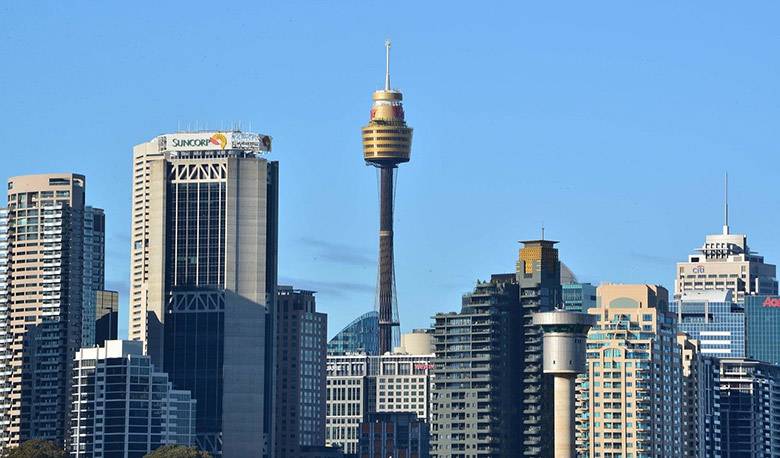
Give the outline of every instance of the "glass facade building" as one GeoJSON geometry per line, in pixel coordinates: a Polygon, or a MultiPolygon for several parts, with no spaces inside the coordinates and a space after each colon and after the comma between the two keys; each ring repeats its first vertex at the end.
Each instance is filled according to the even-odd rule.
{"type": "Polygon", "coordinates": [[[700,408],[699,429],[699,456],[733,458],[775,457],[780,456],[780,386],[780,367],[752,359],[736,358],[702,358],[699,373],[699,402],[700,408]]]}
{"type": "Polygon", "coordinates": [[[670,311],[676,315],[679,331],[687,334],[692,338],[699,341],[700,352],[706,356],[725,357],[732,357],[736,358],[745,356],[745,311],[742,305],[731,301],[731,291],[705,291],[688,294],[684,294],[681,300],[670,303],[670,311]]]}
{"type": "Polygon", "coordinates": [[[103,290],[105,286],[105,215],[103,209],[86,206],[84,212],[84,221],[83,225],[84,231],[83,266],[83,296],[84,300],[82,314],[82,347],[90,347],[96,345],[96,291],[103,290]]]}
{"type": "Polygon", "coordinates": [[[73,402],[71,426],[70,456],[74,458],[140,458],[163,445],[170,444],[193,445],[195,430],[196,401],[192,399],[189,391],[174,390],[167,374],[156,371],[148,356],[142,355],[142,342],[106,341],[105,347],[83,348],[76,354],[73,373],[73,402]]]}
{"type": "Polygon", "coordinates": [[[327,354],[332,356],[363,353],[369,355],[379,355],[379,343],[378,339],[379,331],[379,313],[376,311],[370,311],[358,317],[345,327],[330,340],[327,345],[327,354]]]}
{"type": "Polygon", "coordinates": [[[585,312],[589,309],[596,306],[596,286],[589,283],[571,283],[562,285],[562,301],[565,310],[576,312],[585,312]]]}
{"type": "Polygon", "coordinates": [[[94,291],[95,299],[95,346],[103,346],[106,340],[116,340],[118,337],[118,292],[105,290],[94,291]]]}
{"type": "Polygon", "coordinates": [[[780,365],[780,329],[780,296],[750,296],[745,299],[746,343],[746,349],[747,357],[757,360],[780,365]]]}
{"type": "Polygon", "coordinates": [[[133,218],[131,244],[131,274],[129,338],[142,341],[153,364],[167,372],[175,388],[189,390],[197,401],[196,445],[215,456],[274,456],[275,344],[278,196],[278,163],[266,160],[262,154],[270,150],[270,137],[244,132],[182,132],[160,136],[134,147],[133,218]]]}

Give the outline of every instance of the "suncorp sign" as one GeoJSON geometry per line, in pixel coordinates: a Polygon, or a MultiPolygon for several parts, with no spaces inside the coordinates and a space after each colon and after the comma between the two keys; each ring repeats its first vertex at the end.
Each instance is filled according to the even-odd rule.
{"type": "Polygon", "coordinates": [[[271,151],[271,137],[266,135],[236,131],[234,132],[179,133],[158,137],[158,148],[160,152],[169,151],[193,151],[216,150],[239,150],[257,153],[271,151]]]}

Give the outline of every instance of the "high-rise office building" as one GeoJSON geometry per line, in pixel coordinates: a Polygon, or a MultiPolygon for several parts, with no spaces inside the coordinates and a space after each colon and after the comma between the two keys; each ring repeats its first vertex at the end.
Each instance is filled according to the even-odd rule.
{"type": "Polygon", "coordinates": [[[738,358],[705,358],[706,363],[700,373],[700,403],[706,407],[706,415],[701,418],[702,435],[700,437],[701,457],[751,457],[766,458],[780,456],[780,381],[780,366],[750,359],[738,358]]]}
{"type": "Polygon", "coordinates": [[[389,72],[390,42],[386,43],[386,71],[384,88],[373,93],[373,100],[369,122],[362,130],[363,153],[365,162],[379,170],[380,184],[379,260],[377,293],[379,317],[379,353],[383,354],[392,350],[398,339],[399,322],[395,288],[393,215],[394,211],[394,184],[395,172],[399,164],[410,161],[412,129],[406,125],[402,101],[403,97],[401,92],[391,88],[389,72]]]}
{"type": "Polygon", "coordinates": [[[276,319],[276,381],[277,387],[276,400],[276,458],[295,458],[301,455],[303,447],[325,447],[326,366],[327,315],[316,312],[316,303],[313,291],[300,290],[287,286],[279,286],[277,290],[276,319]]]}
{"type": "Polygon", "coordinates": [[[31,438],[49,440],[63,445],[68,435],[68,415],[70,407],[70,376],[73,358],[94,323],[84,325],[83,318],[93,305],[85,295],[91,293],[102,278],[102,238],[100,226],[85,228],[85,223],[102,217],[102,210],[85,208],[85,177],[77,174],[59,173],[14,177],[8,180],[8,203],[5,221],[7,239],[0,254],[6,266],[3,312],[0,316],[4,335],[0,345],[5,364],[0,380],[2,398],[0,402],[0,448],[11,447],[31,438]]]}
{"type": "Polygon", "coordinates": [[[158,372],[150,362],[149,357],[142,354],[142,341],[106,341],[104,347],[83,348],[76,353],[73,371],[73,396],[71,414],[71,433],[70,456],[76,458],[141,458],[162,445],[171,444],[194,445],[196,407],[189,391],[174,390],[167,374],[158,372]]]}
{"type": "MultiPolygon", "coordinates": [[[[430,418],[433,358],[433,354],[414,354],[415,349],[430,350],[430,345],[421,344],[407,344],[407,353],[389,353],[379,356],[360,354],[341,356],[329,355],[327,371],[327,411],[326,424],[327,432],[326,445],[341,447],[347,455],[357,454],[360,435],[359,425],[370,414],[378,412],[403,412],[414,413],[419,419],[428,422],[430,418]]],[[[411,340],[419,343],[422,338],[417,335],[411,340]]],[[[402,341],[410,342],[402,336],[402,341]]]]}
{"type": "Polygon", "coordinates": [[[746,357],[773,364],[780,365],[780,339],[778,339],[778,330],[780,330],[780,296],[751,296],[746,299],[745,306],[745,327],[746,357]]]}
{"type": "Polygon", "coordinates": [[[596,286],[589,283],[571,283],[567,284],[562,284],[562,302],[564,310],[575,312],[585,312],[589,309],[596,306],[596,286]]]}
{"type": "Polygon", "coordinates": [[[118,339],[118,309],[119,305],[118,300],[119,293],[116,291],[100,290],[94,292],[95,302],[95,333],[94,344],[97,346],[104,346],[105,341],[118,339]]]}
{"type": "Polygon", "coordinates": [[[360,424],[358,454],[359,458],[386,458],[390,457],[403,458],[429,458],[429,425],[414,414],[406,412],[382,412],[369,414],[360,424]]]}
{"type": "Polygon", "coordinates": [[[598,316],[598,322],[589,332],[587,343],[588,375],[578,386],[578,394],[584,400],[578,412],[578,455],[594,457],[619,456],[678,457],[682,452],[682,360],[673,313],[668,313],[668,292],[663,287],[651,285],[602,284],[597,288],[598,306],[588,312],[598,316]]]}
{"type": "Polygon", "coordinates": [[[706,235],[704,246],[689,255],[687,262],[678,262],[675,278],[675,300],[679,300],[685,292],[707,290],[731,290],[735,302],[742,304],[747,296],[760,294],[769,295],[778,294],[778,285],[775,265],[766,263],[763,257],[750,250],[747,243],[747,236],[743,234],[731,234],[728,217],[727,199],[724,209],[724,224],[721,234],[706,235]]]}
{"type": "MultiPolygon", "coordinates": [[[[521,439],[522,422],[521,399],[528,398],[534,402],[540,402],[538,390],[523,391],[520,387],[523,379],[522,367],[523,315],[518,302],[518,287],[515,274],[498,274],[491,277],[490,281],[479,282],[472,292],[463,296],[461,311],[457,313],[440,313],[435,315],[434,342],[436,351],[431,429],[431,455],[435,457],[484,458],[499,456],[522,456],[523,446],[521,439]]],[[[536,409],[524,413],[542,415],[536,409]]],[[[539,345],[541,354],[541,335],[539,345]]]]}
{"type": "Polygon", "coordinates": [[[516,273],[519,290],[519,301],[522,312],[523,340],[522,347],[523,375],[522,384],[524,393],[533,393],[522,397],[523,425],[521,432],[523,447],[523,456],[532,457],[551,456],[551,450],[544,446],[546,439],[553,433],[552,416],[552,376],[543,374],[542,343],[542,329],[532,321],[534,313],[551,311],[561,304],[560,264],[556,242],[544,239],[524,241],[520,250],[516,273]]]}
{"type": "Polygon", "coordinates": [[[278,164],[262,157],[270,148],[270,136],[236,131],[232,132],[190,132],[162,135],[134,147],[129,338],[142,341],[153,364],[167,372],[176,389],[189,389],[197,402],[197,446],[213,454],[230,458],[273,455],[274,383],[274,332],[277,261],[278,164]]]}
{"type": "Polygon", "coordinates": [[[379,355],[379,313],[376,311],[370,311],[358,317],[346,326],[331,339],[328,343],[328,355],[338,356],[339,355],[356,354],[379,355]]]}
{"type": "Polygon", "coordinates": [[[732,290],[707,290],[685,292],[680,299],[670,303],[670,311],[676,315],[678,330],[699,341],[700,352],[706,355],[718,357],[745,357],[745,315],[743,306],[732,301],[732,290]]]}

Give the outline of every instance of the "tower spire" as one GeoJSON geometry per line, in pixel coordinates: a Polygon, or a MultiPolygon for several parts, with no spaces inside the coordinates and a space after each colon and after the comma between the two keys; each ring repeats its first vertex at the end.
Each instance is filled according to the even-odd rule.
{"type": "Polygon", "coordinates": [[[391,42],[389,39],[385,41],[386,53],[386,65],[385,86],[385,91],[390,91],[390,54],[391,42]]]}
{"type": "Polygon", "coordinates": [[[723,235],[729,235],[729,220],[728,197],[728,174],[726,171],[724,178],[724,216],[723,235]]]}

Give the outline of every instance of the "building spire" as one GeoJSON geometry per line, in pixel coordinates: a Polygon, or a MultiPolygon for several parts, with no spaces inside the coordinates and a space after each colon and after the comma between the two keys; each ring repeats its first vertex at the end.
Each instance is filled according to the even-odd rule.
{"type": "Polygon", "coordinates": [[[726,171],[724,178],[724,216],[723,235],[729,235],[729,220],[728,197],[728,174],[726,171]]]}
{"type": "Polygon", "coordinates": [[[386,53],[386,66],[385,87],[385,91],[390,91],[390,54],[391,42],[389,39],[385,41],[386,53]]]}

